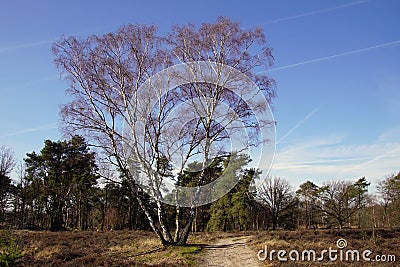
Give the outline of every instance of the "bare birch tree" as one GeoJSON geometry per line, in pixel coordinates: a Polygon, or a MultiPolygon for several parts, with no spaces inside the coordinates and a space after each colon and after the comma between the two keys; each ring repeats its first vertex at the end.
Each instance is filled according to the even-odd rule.
{"type": "Polygon", "coordinates": [[[235,144],[235,149],[246,151],[249,147],[260,146],[265,140],[266,136],[260,137],[260,131],[273,125],[270,117],[266,119],[256,117],[257,113],[269,113],[268,103],[275,97],[274,81],[265,75],[256,75],[255,70],[266,70],[272,63],[271,49],[267,46],[265,36],[261,29],[242,30],[238,23],[220,17],[215,23],[203,24],[198,28],[192,25],[173,28],[171,33],[165,37],[157,35],[155,26],[133,25],[122,26],[118,31],[100,36],[92,36],[88,38],[64,37],[53,45],[55,62],[69,82],[68,92],[73,100],[63,107],[61,113],[66,132],[79,132],[91,138],[93,144],[101,149],[105,157],[131,182],[134,193],[151,226],[164,245],[182,245],[186,243],[194,216],[194,207],[201,204],[200,197],[205,180],[205,170],[214,157],[232,152],[227,141],[231,135],[248,135],[241,146],[235,144]],[[201,172],[197,186],[184,195],[180,189],[180,176],[189,163],[201,159],[201,172]],[[173,237],[166,217],[166,202],[176,205],[175,233],[173,237]],[[175,193],[174,202],[167,202],[165,196],[166,192],[175,193]],[[181,208],[189,209],[187,218],[181,218],[181,208]],[[167,187],[168,180],[173,182],[173,189],[167,187]],[[149,205],[148,194],[154,205],[149,205]],[[170,171],[166,172],[168,164],[172,166],[170,171]],[[238,72],[247,78],[239,77],[238,72]]]}

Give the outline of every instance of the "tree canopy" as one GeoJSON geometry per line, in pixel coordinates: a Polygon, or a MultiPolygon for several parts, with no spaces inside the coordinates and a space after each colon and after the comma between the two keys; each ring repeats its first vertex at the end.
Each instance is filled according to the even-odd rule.
{"type": "Polygon", "coordinates": [[[235,135],[245,135],[246,139],[236,138],[234,146],[240,145],[240,140],[246,140],[241,147],[243,151],[252,146],[259,146],[268,141],[266,136],[260,138],[260,132],[274,125],[271,118],[259,118],[254,114],[268,114],[268,105],[275,96],[275,87],[273,79],[259,72],[272,66],[273,58],[262,28],[244,29],[237,23],[221,16],[215,23],[203,23],[198,27],[194,25],[174,26],[170,33],[163,36],[158,34],[155,26],[137,25],[125,25],[115,32],[86,38],[64,37],[53,45],[55,61],[69,83],[68,92],[73,100],[60,110],[66,131],[83,134],[101,149],[105,158],[115,165],[132,186],[135,195],[151,226],[164,245],[175,244],[185,244],[191,227],[201,191],[206,181],[206,168],[216,157],[232,152],[226,140],[235,135]],[[164,184],[169,180],[173,180],[173,186],[182,190],[182,174],[188,164],[200,158],[201,172],[192,191],[184,201],[180,197],[187,195],[175,193],[176,216],[175,235],[172,234],[166,215],[164,184]],[[160,175],[161,162],[166,160],[174,164],[174,177],[160,175]],[[143,191],[150,195],[155,205],[147,205],[143,191]],[[187,207],[190,211],[184,219],[181,215],[181,207],[187,207]],[[187,64],[177,66],[178,62],[187,64]]]}
{"type": "Polygon", "coordinates": [[[91,187],[97,183],[97,167],[95,161],[95,154],[90,152],[84,139],[79,136],[74,136],[71,140],[54,142],[46,139],[44,148],[37,154],[36,152],[28,153],[25,160],[27,168],[27,172],[29,181],[41,185],[41,197],[44,202],[46,211],[50,216],[50,230],[57,231],[65,228],[65,219],[64,212],[68,202],[73,200],[77,202],[80,208],[78,217],[77,218],[79,227],[87,230],[88,202],[91,187]]]}

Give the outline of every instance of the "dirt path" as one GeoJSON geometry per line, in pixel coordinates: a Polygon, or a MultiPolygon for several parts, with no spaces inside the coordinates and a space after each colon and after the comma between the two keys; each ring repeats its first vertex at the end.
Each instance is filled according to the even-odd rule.
{"type": "Polygon", "coordinates": [[[197,265],[197,266],[202,267],[211,266],[216,267],[221,266],[225,267],[232,266],[249,266],[253,267],[262,266],[261,262],[257,258],[256,253],[247,246],[246,242],[251,237],[247,236],[242,237],[233,237],[219,240],[217,243],[210,245],[205,246],[203,254],[197,265]]]}

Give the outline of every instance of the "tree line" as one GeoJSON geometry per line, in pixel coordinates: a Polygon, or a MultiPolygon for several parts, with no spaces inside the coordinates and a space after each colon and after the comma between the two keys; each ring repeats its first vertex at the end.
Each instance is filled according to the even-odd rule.
{"type": "MultiPolygon", "coordinates": [[[[28,153],[24,160],[25,164],[17,166],[12,150],[0,147],[0,224],[2,228],[49,230],[53,231],[68,230],[115,230],[120,229],[139,230],[152,230],[134,195],[133,189],[126,179],[105,174],[98,166],[95,153],[90,151],[84,137],[74,136],[70,140],[60,141],[46,140],[43,149],[39,152],[28,153]],[[18,177],[11,179],[10,175],[13,168],[18,177]]],[[[286,179],[280,177],[268,178],[257,188],[253,181],[262,175],[261,171],[246,167],[251,160],[247,155],[233,154],[228,156],[215,158],[206,170],[206,182],[210,182],[225,171],[237,180],[236,186],[220,199],[212,203],[196,207],[191,231],[229,231],[240,230],[292,229],[305,228],[309,229],[354,227],[361,228],[400,227],[400,173],[392,175],[380,181],[377,188],[377,194],[368,193],[369,183],[364,176],[355,181],[333,180],[325,182],[320,186],[310,181],[302,183],[297,190],[293,190],[286,179]],[[228,163],[232,164],[231,169],[227,170],[228,163]]],[[[184,185],[190,186],[195,183],[201,171],[196,172],[184,170],[182,180],[184,185]]],[[[166,216],[173,218],[176,212],[175,206],[167,206],[166,216]]],[[[148,196],[142,196],[147,199],[146,205],[156,206],[155,201],[148,196]]],[[[164,161],[165,174],[172,169],[168,162],[164,161]]],[[[184,208],[181,215],[186,216],[190,212],[190,208],[184,208]]],[[[173,229],[175,221],[168,221],[168,226],[173,229]]],[[[199,162],[195,162],[188,168],[195,168],[199,162]]]]}

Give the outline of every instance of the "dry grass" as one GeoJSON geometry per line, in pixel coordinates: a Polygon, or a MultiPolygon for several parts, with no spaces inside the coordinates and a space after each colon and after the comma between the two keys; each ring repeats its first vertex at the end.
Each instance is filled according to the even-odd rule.
{"type": "Polygon", "coordinates": [[[20,262],[21,266],[194,266],[197,255],[205,244],[214,243],[217,239],[233,236],[239,236],[243,234],[239,232],[233,233],[224,233],[220,232],[210,233],[198,233],[190,235],[187,246],[181,247],[172,247],[164,249],[154,233],[141,231],[119,231],[97,232],[92,231],[80,232],[58,232],[36,231],[15,231],[14,234],[18,242],[24,251],[24,256],[20,262]]]}
{"type": "MultiPolygon", "coordinates": [[[[172,247],[165,249],[162,248],[156,236],[152,232],[132,231],[84,232],[60,232],[56,233],[41,231],[16,231],[14,234],[24,251],[24,256],[20,262],[21,266],[189,266],[194,264],[192,255],[201,250],[201,246],[197,245],[190,245],[183,247],[172,247]]],[[[195,235],[188,241],[193,242],[206,242],[212,238],[206,236],[204,240],[195,235]]]]}
{"type": "Polygon", "coordinates": [[[250,244],[256,253],[267,246],[267,251],[284,249],[288,254],[292,250],[296,250],[300,252],[313,249],[317,252],[317,258],[321,251],[330,247],[337,250],[336,241],[340,238],[344,238],[347,242],[347,247],[342,251],[351,250],[357,250],[361,252],[368,249],[372,251],[370,258],[372,258],[376,255],[396,255],[396,262],[367,262],[362,260],[353,262],[339,261],[328,261],[328,255],[320,262],[307,261],[299,262],[294,261],[280,262],[275,254],[273,262],[268,260],[264,261],[264,266],[358,266],[399,266],[400,258],[400,230],[378,230],[373,236],[372,231],[368,231],[355,229],[346,229],[342,230],[321,230],[315,231],[309,230],[253,232],[253,237],[250,244]]]}
{"type": "MultiPolygon", "coordinates": [[[[134,231],[82,232],[60,232],[56,233],[41,231],[17,231],[13,233],[24,252],[24,256],[20,262],[20,266],[193,266],[203,253],[199,253],[204,245],[215,243],[219,239],[251,235],[249,244],[255,252],[267,245],[269,249],[284,249],[288,251],[295,249],[301,251],[305,249],[312,249],[319,251],[331,247],[336,249],[336,239],[345,238],[348,243],[348,248],[361,250],[370,249],[376,254],[397,254],[397,266],[400,260],[400,230],[380,230],[374,238],[369,231],[350,230],[319,230],[315,233],[311,230],[287,231],[239,232],[224,233],[220,232],[208,233],[198,233],[190,235],[188,246],[178,247],[162,248],[156,236],[152,232],[134,231]]],[[[376,262],[372,263],[363,262],[349,263],[331,262],[325,261],[321,263],[309,262],[290,262],[282,263],[276,260],[271,262],[265,261],[264,266],[377,266],[376,262]]],[[[392,263],[380,263],[379,266],[396,266],[392,263]]]]}

